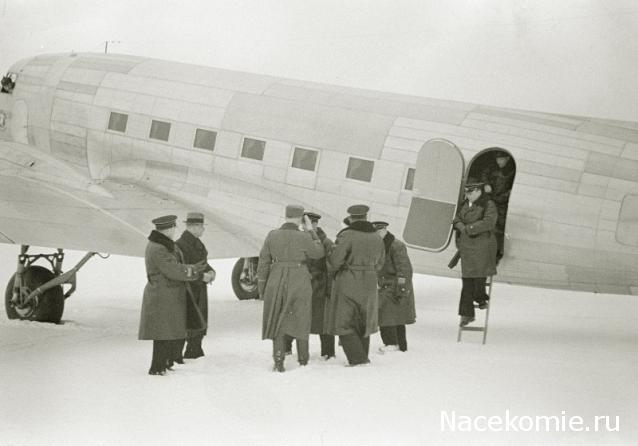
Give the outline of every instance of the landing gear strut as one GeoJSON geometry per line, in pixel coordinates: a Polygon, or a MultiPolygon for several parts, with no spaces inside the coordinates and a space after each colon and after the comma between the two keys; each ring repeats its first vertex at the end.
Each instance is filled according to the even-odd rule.
{"type": "Polygon", "coordinates": [[[233,289],[239,300],[255,299],[259,299],[258,288],[257,267],[258,261],[258,257],[248,257],[238,259],[233,268],[231,277],[233,289]]]}
{"type": "Polygon", "coordinates": [[[22,319],[43,322],[59,323],[64,310],[64,301],[76,290],[76,273],[96,252],[88,252],[77,265],[65,273],[62,272],[62,265],[64,258],[63,249],[57,249],[57,253],[47,254],[27,255],[29,246],[22,245],[16,272],[9,281],[5,293],[5,309],[9,319],[22,319]],[[42,258],[51,264],[51,270],[33,263],[42,258]],[[71,284],[70,289],[64,294],[62,284],[71,284]]]}

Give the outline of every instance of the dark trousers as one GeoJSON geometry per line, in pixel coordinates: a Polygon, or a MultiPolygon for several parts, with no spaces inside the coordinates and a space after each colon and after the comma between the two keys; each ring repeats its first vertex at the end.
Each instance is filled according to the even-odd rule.
{"type": "Polygon", "coordinates": [[[340,342],[346,356],[350,365],[355,365],[368,363],[369,344],[370,338],[358,335],[359,334],[352,334],[346,335],[339,336],[340,342]]]}
{"type": "Polygon", "coordinates": [[[399,325],[393,326],[380,327],[380,334],[384,345],[398,345],[401,351],[407,351],[406,329],[405,325],[399,325]]]}
{"type": "MultiPolygon", "coordinates": [[[[321,356],[335,357],[335,336],[333,335],[321,334],[323,335],[319,335],[320,339],[321,347],[321,356]]],[[[292,345],[294,337],[287,336],[285,340],[285,350],[287,354],[292,354],[292,345]]]]}
{"type": "Polygon", "coordinates": [[[173,341],[167,340],[154,340],[153,343],[152,361],[151,366],[149,372],[162,372],[166,370],[169,361],[172,355],[172,351],[173,341]]]}
{"type": "Polygon", "coordinates": [[[202,332],[190,334],[187,340],[186,348],[184,352],[184,358],[188,358],[192,359],[204,356],[204,353],[201,345],[204,336],[202,332]]]}
{"type": "Polygon", "coordinates": [[[307,363],[309,359],[309,344],[308,340],[304,340],[296,339],[291,336],[285,334],[278,336],[273,341],[273,356],[277,362],[277,353],[280,351],[285,353],[292,350],[292,342],[294,338],[296,341],[298,361],[301,363],[307,363]]]}
{"type": "Polygon", "coordinates": [[[321,356],[335,357],[335,336],[326,334],[319,335],[321,344],[321,356]]]}
{"type": "Polygon", "coordinates": [[[182,353],[186,339],[179,339],[177,340],[168,341],[171,343],[170,348],[170,359],[169,363],[171,366],[173,361],[179,363],[183,363],[183,357],[182,353]]]}
{"type": "Polygon", "coordinates": [[[462,278],[462,284],[461,296],[459,306],[459,315],[462,316],[475,317],[474,302],[481,303],[486,301],[488,297],[485,292],[486,282],[485,276],[480,278],[462,278]]]}

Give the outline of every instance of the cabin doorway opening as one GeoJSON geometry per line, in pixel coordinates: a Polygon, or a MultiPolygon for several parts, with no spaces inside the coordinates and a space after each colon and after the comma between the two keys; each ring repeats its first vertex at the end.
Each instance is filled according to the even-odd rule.
{"type": "Polygon", "coordinates": [[[480,152],[469,162],[465,183],[472,182],[481,182],[485,183],[483,187],[485,193],[488,193],[496,205],[498,214],[495,232],[497,240],[497,263],[503,257],[506,251],[506,227],[508,208],[516,171],[516,164],[514,158],[509,151],[499,147],[491,147],[480,152]]]}

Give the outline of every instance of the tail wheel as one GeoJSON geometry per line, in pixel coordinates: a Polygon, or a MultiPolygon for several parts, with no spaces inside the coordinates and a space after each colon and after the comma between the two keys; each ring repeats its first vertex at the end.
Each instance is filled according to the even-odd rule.
{"type": "Polygon", "coordinates": [[[252,269],[252,273],[244,268],[244,258],[240,258],[235,264],[233,268],[231,277],[232,287],[239,300],[257,299],[259,298],[258,289],[258,283],[256,271],[257,262],[257,258],[250,258],[250,268],[252,269]]]}
{"type": "MultiPolygon", "coordinates": [[[[15,273],[8,282],[5,293],[5,307],[7,315],[9,319],[18,319],[45,322],[60,323],[64,309],[64,297],[62,287],[58,286],[52,288],[43,293],[37,300],[32,301],[32,305],[26,307],[21,309],[12,305],[11,301],[15,276],[15,273]]],[[[54,273],[42,266],[29,266],[23,274],[23,279],[27,292],[29,293],[55,277],[54,273]]]]}

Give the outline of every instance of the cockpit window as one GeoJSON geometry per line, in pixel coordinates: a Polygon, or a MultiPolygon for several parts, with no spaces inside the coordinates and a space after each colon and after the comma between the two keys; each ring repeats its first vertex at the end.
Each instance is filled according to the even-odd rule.
{"type": "Polygon", "coordinates": [[[12,92],[15,87],[17,75],[10,73],[4,76],[0,82],[0,92],[3,93],[11,94],[12,92]]]}

